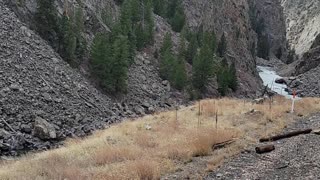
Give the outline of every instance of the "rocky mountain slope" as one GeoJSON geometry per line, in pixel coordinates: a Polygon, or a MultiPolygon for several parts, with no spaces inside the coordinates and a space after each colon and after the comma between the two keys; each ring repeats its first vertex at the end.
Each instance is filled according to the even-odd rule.
{"type": "MultiPolygon", "coordinates": [[[[257,38],[255,33],[252,29],[249,14],[249,1],[242,0],[240,1],[204,1],[184,0],[183,2],[188,25],[192,30],[197,31],[202,24],[206,30],[215,30],[218,40],[223,33],[227,33],[228,47],[227,58],[229,62],[235,62],[238,70],[238,74],[240,85],[237,95],[248,96],[253,95],[260,87],[261,82],[258,77],[255,67],[255,59],[250,55],[251,47],[253,43],[257,44],[257,38]]],[[[57,0],[56,5],[61,15],[66,7],[65,2],[68,2],[68,7],[71,11],[79,7],[83,7],[85,23],[85,27],[89,44],[96,32],[109,31],[108,27],[104,22],[101,15],[106,8],[113,19],[118,16],[119,8],[115,2],[111,0],[105,1],[94,1],[90,0],[82,1],[81,5],[75,1],[67,1],[57,0]]],[[[257,6],[260,16],[264,18],[266,23],[266,30],[269,35],[271,47],[271,53],[274,54],[280,49],[282,50],[285,58],[286,50],[285,30],[282,9],[278,1],[273,1],[267,2],[260,0],[253,0],[257,6]]],[[[17,15],[33,29],[35,29],[33,19],[36,9],[36,0],[32,0],[27,2],[21,3],[21,1],[15,0],[6,2],[14,11],[17,15]]],[[[151,48],[151,51],[146,52],[145,57],[153,58],[153,52],[160,48],[163,37],[155,41],[157,45],[151,48]]],[[[163,29],[171,29],[162,26],[166,23],[157,23],[156,30],[163,29]]],[[[81,66],[82,73],[88,74],[88,70],[87,66],[81,66]]],[[[158,31],[159,37],[163,36],[168,31],[158,31]]],[[[217,95],[216,90],[211,90],[210,96],[217,95]]],[[[178,36],[176,36],[175,44],[179,44],[178,36]]],[[[163,18],[157,18],[156,23],[163,18]]]]}
{"type": "Polygon", "coordinates": [[[14,13],[7,8],[1,0],[0,3],[0,35],[1,39],[0,58],[0,105],[0,128],[0,153],[3,155],[7,154],[14,155],[20,150],[29,149],[45,149],[51,146],[51,141],[75,135],[82,136],[97,128],[103,128],[106,123],[116,122],[116,119],[111,118],[112,113],[107,107],[111,105],[110,99],[100,93],[94,88],[77,72],[73,69],[65,62],[38,36],[17,19],[14,13]],[[36,129],[35,120],[38,124],[36,129]]]}
{"type": "MultiPolygon", "coordinates": [[[[93,130],[98,129],[127,117],[134,117],[169,108],[178,103],[182,103],[187,98],[184,94],[171,88],[170,83],[162,80],[159,76],[158,60],[154,58],[154,52],[160,49],[164,36],[168,31],[172,34],[174,46],[178,46],[180,34],[173,32],[167,21],[162,17],[155,15],[155,44],[137,53],[135,60],[129,69],[128,84],[128,94],[116,97],[109,97],[98,91],[84,75],[88,74],[85,66],[79,70],[73,69],[43,40],[32,30],[34,25],[32,20],[36,6],[36,1],[14,1],[0,0],[0,21],[1,25],[0,30],[1,43],[0,54],[0,122],[0,155],[15,155],[22,151],[44,149],[59,145],[59,142],[67,137],[80,137],[90,134],[93,130]]],[[[228,47],[226,60],[235,63],[239,82],[239,89],[235,95],[242,97],[255,95],[261,87],[261,81],[256,70],[256,62],[250,51],[252,44],[257,43],[257,36],[251,27],[248,1],[244,0],[221,1],[189,0],[184,0],[183,4],[187,20],[187,25],[193,30],[197,30],[202,24],[205,30],[215,30],[218,40],[224,32],[226,34],[228,47]]],[[[102,31],[111,31],[101,18],[102,7],[111,7],[111,13],[116,18],[119,8],[114,1],[97,1],[87,0],[83,2],[86,36],[90,43],[95,33],[102,31]]],[[[265,5],[271,10],[261,14],[271,13],[265,17],[268,26],[277,26],[266,30],[270,36],[272,52],[280,48],[285,49],[285,30],[281,31],[282,23],[282,9],[276,1],[265,2],[261,0],[255,0],[258,8],[262,10],[265,5]]],[[[55,2],[61,14],[64,8],[64,1],[59,0],[55,2]]],[[[213,83],[210,96],[217,95],[217,86],[213,83]]],[[[76,8],[79,4],[75,0],[69,5],[76,8]]]]}
{"type": "Polygon", "coordinates": [[[51,47],[35,33],[26,27],[4,3],[0,1],[1,14],[0,22],[1,26],[0,31],[1,42],[0,55],[0,124],[1,128],[0,137],[0,154],[5,155],[15,155],[21,151],[32,149],[44,149],[52,147],[59,141],[69,137],[81,137],[91,133],[93,130],[103,128],[107,125],[118,121],[124,117],[134,117],[147,113],[151,113],[160,108],[166,108],[176,102],[165,99],[170,97],[170,87],[157,76],[156,69],[151,64],[152,62],[142,54],[137,57],[135,62],[130,69],[132,73],[129,77],[129,93],[124,97],[120,97],[115,100],[102,94],[89,83],[80,73],[73,69],[57,55],[51,47]]]}

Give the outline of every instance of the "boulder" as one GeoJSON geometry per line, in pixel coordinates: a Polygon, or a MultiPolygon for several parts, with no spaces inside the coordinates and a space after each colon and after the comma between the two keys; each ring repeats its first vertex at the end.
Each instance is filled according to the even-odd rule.
{"type": "Polygon", "coordinates": [[[43,140],[47,140],[54,139],[57,137],[56,132],[54,126],[45,120],[39,117],[36,117],[34,126],[33,135],[43,140]]]}
{"type": "Polygon", "coordinates": [[[145,113],[144,108],[140,107],[142,106],[137,106],[133,108],[135,109],[134,110],[137,115],[144,115],[145,113]]]}
{"type": "Polygon", "coordinates": [[[6,137],[10,136],[10,133],[3,129],[0,129],[0,139],[6,138],[6,137]]]}
{"type": "Polygon", "coordinates": [[[294,80],[293,80],[290,85],[291,88],[296,88],[304,83],[300,80],[298,79],[294,80]]]}
{"type": "Polygon", "coordinates": [[[20,127],[21,131],[27,133],[28,134],[32,132],[32,130],[31,126],[26,124],[22,124],[20,127]]]}
{"type": "Polygon", "coordinates": [[[276,83],[281,84],[287,84],[287,79],[285,78],[277,78],[275,81],[276,83]]]}

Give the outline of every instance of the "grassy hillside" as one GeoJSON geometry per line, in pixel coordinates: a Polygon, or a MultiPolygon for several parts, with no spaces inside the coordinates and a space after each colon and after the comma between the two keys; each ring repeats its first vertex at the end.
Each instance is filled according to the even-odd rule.
{"type": "Polygon", "coordinates": [[[220,164],[226,159],[257,143],[258,138],[278,132],[298,116],[305,116],[320,110],[320,99],[305,98],[296,103],[296,111],[293,115],[289,113],[291,102],[281,97],[275,97],[271,107],[268,101],[263,104],[254,104],[244,100],[234,99],[204,100],[193,105],[188,107],[184,107],[177,111],[164,112],[144,117],[137,120],[130,120],[113,126],[106,130],[98,132],[92,136],[85,139],[69,140],[63,148],[36,154],[30,154],[17,160],[1,162],[0,170],[0,179],[56,179],[159,179],[161,176],[179,171],[185,171],[184,167],[197,163],[192,169],[193,173],[190,178],[200,177],[220,164]],[[212,150],[212,145],[233,139],[231,144],[219,150],[212,150]],[[215,124],[215,113],[218,112],[218,120],[217,129],[215,124]],[[205,167],[198,164],[201,160],[205,167]]]}

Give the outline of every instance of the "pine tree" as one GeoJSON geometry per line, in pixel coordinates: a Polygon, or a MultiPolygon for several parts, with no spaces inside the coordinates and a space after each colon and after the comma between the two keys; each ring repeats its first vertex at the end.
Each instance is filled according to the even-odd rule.
{"type": "Polygon", "coordinates": [[[160,56],[164,55],[167,50],[170,50],[171,52],[172,44],[171,36],[168,32],[165,36],[163,44],[160,50],[160,56]]]}
{"type": "Polygon", "coordinates": [[[72,19],[70,19],[65,15],[64,14],[60,21],[60,26],[59,33],[60,31],[59,38],[59,54],[70,64],[74,66],[75,65],[74,60],[76,59],[75,55],[76,47],[76,37],[74,31],[72,19]]]}
{"type": "Polygon", "coordinates": [[[174,83],[174,87],[179,90],[183,90],[187,83],[187,75],[184,61],[180,61],[178,62],[177,62],[175,67],[174,70],[174,79],[172,80],[174,83]]]}
{"type": "Polygon", "coordinates": [[[213,73],[214,63],[214,58],[212,55],[211,51],[210,46],[209,46],[205,44],[201,49],[197,56],[196,57],[193,63],[193,77],[192,82],[193,80],[193,86],[198,90],[203,92],[208,82],[210,77],[212,77],[213,73]]]}
{"type": "Polygon", "coordinates": [[[218,90],[221,95],[224,96],[226,95],[228,89],[229,79],[228,65],[226,60],[227,59],[223,58],[218,72],[217,74],[218,90]]]}
{"type": "Polygon", "coordinates": [[[185,61],[186,59],[186,52],[187,54],[186,49],[186,42],[183,36],[181,36],[180,39],[179,47],[178,52],[178,60],[181,61],[185,61]]]}
{"type": "Polygon", "coordinates": [[[98,77],[101,82],[101,84],[104,88],[108,88],[109,80],[105,78],[109,78],[109,74],[110,74],[109,68],[111,65],[112,54],[112,50],[110,45],[108,36],[105,34],[97,34],[94,39],[92,44],[91,51],[91,58],[90,63],[92,72],[94,76],[98,77]]]}
{"type": "Polygon", "coordinates": [[[217,44],[216,35],[214,31],[212,31],[209,37],[211,50],[213,55],[215,54],[217,48],[217,44]]]}
{"type": "Polygon", "coordinates": [[[173,18],[179,5],[179,0],[169,0],[168,3],[166,14],[166,16],[169,20],[170,18],[171,20],[172,16],[173,18]]]}
{"type": "MultiPolygon", "coordinates": [[[[84,32],[84,17],[83,12],[81,8],[77,8],[79,9],[76,9],[74,21],[74,31],[76,39],[76,51],[75,53],[77,58],[80,59],[85,55],[87,48],[87,44],[85,39],[82,35],[82,32],[84,32]]],[[[79,63],[78,61],[77,63],[79,63]]]]}
{"type": "Polygon", "coordinates": [[[238,87],[238,83],[236,71],[236,67],[234,62],[233,62],[230,67],[229,70],[230,77],[229,82],[229,87],[234,91],[236,91],[238,87]]]}
{"type": "Polygon", "coordinates": [[[187,75],[185,62],[186,56],[185,41],[183,37],[181,37],[180,41],[178,57],[177,62],[173,64],[175,64],[174,69],[174,73],[172,81],[174,85],[174,87],[180,90],[184,89],[187,83],[187,75]]]}
{"type": "Polygon", "coordinates": [[[214,31],[210,32],[203,32],[203,43],[209,46],[211,51],[212,57],[215,53],[216,49],[216,37],[214,31]]]}
{"type": "Polygon", "coordinates": [[[145,33],[143,28],[141,24],[137,24],[139,25],[136,25],[134,30],[136,38],[136,46],[138,50],[141,50],[145,45],[146,37],[146,33],[145,33]]]}
{"type": "MultiPolygon", "coordinates": [[[[127,0],[129,3],[129,9],[127,9],[129,12],[131,16],[131,20],[133,24],[137,23],[138,22],[143,18],[142,15],[143,9],[141,8],[145,8],[140,4],[140,0],[127,0]]],[[[142,3],[144,4],[143,0],[142,0],[141,4],[142,3]]]]}
{"type": "MultiPolygon", "coordinates": [[[[122,35],[128,35],[132,30],[132,19],[135,19],[135,17],[132,17],[132,7],[130,1],[131,0],[125,0],[122,5],[121,7],[120,22],[118,23],[121,23],[116,25],[119,27],[114,27],[114,30],[116,30],[116,32],[113,31],[113,33],[117,33],[121,32],[122,35]]],[[[117,35],[114,36],[117,37],[117,35]]]]}
{"type": "Polygon", "coordinates": [[[170,19],[170,23],[172,27],[172,29],[176,32],[181,32],[181,31],[183,28],[185,24],[185,15],[182,7],[180,6],[178,6],[173,17],[170,19]]]}
{"type": "Polygon", "coordinates": [[[152,11],[152,4],[150,0],[148,0],[146,3],[146,13],[145,18],[146,26],[147,26],[145,30],[146,34],[146,43],[149,44],[147,43],[151,44],[153,42],[154,38],[154,19],[152,11]]]}
{"type": "Polygon", "coordinates": [[[174,77],[174,72],[176,64],[175,65],[176,60],[170,49],[168,49],[161,55],[160,70],[160,76],[162,79],[171,81],[174,77]]]}
{"type": "Polygon", "coordinates": [[[160,16],[164,17],[165,15],[166,3],[162,0],[153,0],[153,5],[154,13],[160,16]]]}
{"type": "Polygon", "coordinates": [[[226,95],[227,91],[229,88],[234,91],[236,91],[238,86],[238,84],[236,72],[236,68],[234,62],[229,66],[226,59],[224,58],[223,57],[219,70],[217,74],[218,90],[221,95],[224,96],[226,95]]]}
{"type": "Polygon", "coordinates": [[[198,50],[198,46],[197,37],[196,35],[192,35],[191,41],[189,42],[188,49],[186,55],[186,59],[189,64],[192,64],[195,56],[196,56],[198,50]]]}
{"type": "Polygon", "coordinates": [[[226,38],[224,32],[221,37],[219,44],[218,42],[217,53],[219,57],[225,57],[225,55],[227,48],[227,43],[226,38]]]}
{"type": "Polygon", "coordinates": [[[49,0],[45,1],[41,0],[37,0],[37,8],[35,16],[36,29],[40,36],[46,40],[52,45],[54,45],[56,41],[56,37],[58,33],[59,35],[58,28],[58,24],[57,11],[54,4],[54,0],[49,0]]]}
{"type": "Polygon", "coordinates": [[[129,55],[129,51],[128,40],[126,36],[119,36],[115,42],[114,42],[112,47],[113,49],[113,57],[112,55],[113,60],[111,66],[112,67],[110,75],[112,78],[113,92],[118,92],[123,93],[127,92],[127,83],[129,55]]]}

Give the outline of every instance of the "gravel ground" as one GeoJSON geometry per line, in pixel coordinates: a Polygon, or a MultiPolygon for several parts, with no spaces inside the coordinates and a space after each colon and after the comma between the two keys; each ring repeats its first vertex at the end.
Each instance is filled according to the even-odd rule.
{"type": "MultiPolygon", "coordinates": [[[[232,159],[220,167],[214,172],[210,173],[205,179],[258,179],[268,179],[272,180],[279,179],[320,179],[320,136],[312,133],[307,135],[302,135],[295,137],[274,142],[276,150],[270,153],[261,155],[256,154],[254,151],[247,151],[232,159]]],[[[299,120],[283,131],[286,132],[300,129],[309,128],[316,129],[320,128],[320,113],[319,113],[306,118],[299,120]]]]}

